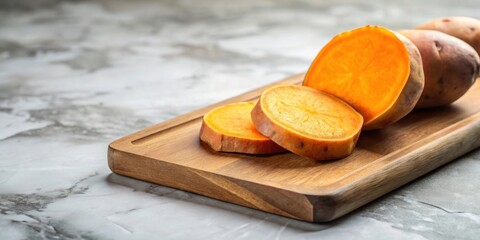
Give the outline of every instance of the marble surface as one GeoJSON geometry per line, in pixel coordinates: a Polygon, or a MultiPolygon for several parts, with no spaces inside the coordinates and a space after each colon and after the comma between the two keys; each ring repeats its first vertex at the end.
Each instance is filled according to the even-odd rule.
{"type": "Polygon", "coordinates": [[[475,151],[433,172],[338,220],[324,224],[312,224],[273,215],[165,187],[154,185],[113,174],[108,169],[106,158],[107,145],[115,139],[143,128],[305,70],[320,48],[336,33],[365,24],[380,24],[394,29],[409,28],[433,18],[450,15],[464,15],[480,18],[478,0],[450,1],[413,1],[404,0],[392,2],[372,1],[178,1],[102,1],[9,0],[0,2],[0,239],[478,239],[480,232],[480,150],[475,151]]]}

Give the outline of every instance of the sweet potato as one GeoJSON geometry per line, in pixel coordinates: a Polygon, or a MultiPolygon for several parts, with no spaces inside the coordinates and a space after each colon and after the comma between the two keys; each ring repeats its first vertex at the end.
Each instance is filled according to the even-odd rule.
{"type": "Polygon", "coordinates": [[[450,104],[462,96],[474,83],[480,69],[480,61],[477,52],[469,45],[465,42],[457,38],[438,31],[428,30],[405,30],[399,32],[407,37],[416,45],[420,52],[422,59],[425,78],[425,86],[422,94],[415,108],[426,108],[440,106],[450,104]]]}
{"type": "Polygon", "coordinates": [[[480,20],[474,18],[458,16],[453,17],[448,17],[436,19],[430,21],[417,27],[417,29],[430,30],[434,30],[442,32],[458,38],[464,41],[473,47],[480,56],[480,20]]]}
{"type": "Polygon", "coordinates": [[[240,102],[226,105],[213,109],[203,117],[203,121],[200,132],[200,139],[211,147],[214,151],[235,152],[253,154],[270,154],[274,153],[285,152],[286,150],[279,146],[271,140],[259,133],[255,128],[250,117],[250,113],[255,104],[252,102],[240,102]]]}
{"type": "Polygon", "coordinates": [[[329,94],[318,91],[308,87],[289,85],[280,85],[269,88],[263,92],[259,100],[251,113],[252,121],[259,132],[270,138],[279,145],[290,151],[299,155],[307,157],[317,161],[330,160],[342,158],[351,154],[354,148],[362,128],[363,121],[363,117],[350,106],[341,100],[329,94]]]}
{"type": "Polygon", "coordinates": [[[363,129],[368,130],[382,128],[402,118],[413,109],[423,90],[424,80],[421,58],[417,48],[406,38],[385,28],[377,26],[367,26],[341,33],[333,38],[319,53],[308,70],[303,85],[329,93],[340,98],[355,108],[364,117],[364,124],[363,129]]]}

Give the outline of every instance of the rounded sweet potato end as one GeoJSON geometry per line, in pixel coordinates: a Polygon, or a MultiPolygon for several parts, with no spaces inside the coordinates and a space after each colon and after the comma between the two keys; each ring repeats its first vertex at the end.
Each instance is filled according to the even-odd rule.
{"type": "Polygon", "coordinates": [[[253,107],[253,103],[235,103],[216,108],[204,116],[200,132],[200,140],[205,143],[211,148],[216,151],[245,153],[250,154],[271,154],[285,152],[286,150],[275,143],[255,130],[252,121],[248,115],[253,107]]]}
{"type": "Polygon", "coordinates": [[[427,30],[415,29],[401,32],[414,43],[420,51],[423,63],[423,70],[425,74],[425,87],[415,108],[425,108],[436,107],[451,104],[465,94],[475,81],[479,73],[480,61],[479,57],[475,50],[465,42],[457,38],[442,32],[431,30],[427,30]]]}

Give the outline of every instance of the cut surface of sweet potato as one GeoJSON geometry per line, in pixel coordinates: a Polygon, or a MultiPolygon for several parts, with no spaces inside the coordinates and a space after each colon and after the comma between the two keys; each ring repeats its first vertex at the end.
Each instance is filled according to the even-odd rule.
{"type": "Polygon", "coordinates": [[[424,82],[421,58],[417,48],[406,38],[385,28],[377,26],[366,26],[339,34],[330,41],[319,53],[308,70],[303,85],[335,95],[354,107],[364,118],[364,129],[377,129],[393,123],[407,114],[412,110],[422,91],[424,82]]]}
{"type": "Polygon", "coordinates": [[[270,154],[274,153],[285,152],[286,150],[279,146],[271,140],[257,131],[251,120],[250,113],[255,105],[253,102],[241,102],[230,104],[215,108],[205,115],[204,116],[202,126],[200,132],[200,139],[211,147],[214,151],[235,152],[253,154],[270,154]]]}
{"type": "Polygon", "coordinates": [[[299,155],[307,157],[317,161],[339,159],[347,156],[351,154],[359,137],[363,122],[363,118],[359,113],[346,103],[332,95],[308,87],[289,85],[279,85],[267,89],[262,94],[251,114],[252,121],[259,132],[270,138],[279,145],[288,150],[299,155]]]}

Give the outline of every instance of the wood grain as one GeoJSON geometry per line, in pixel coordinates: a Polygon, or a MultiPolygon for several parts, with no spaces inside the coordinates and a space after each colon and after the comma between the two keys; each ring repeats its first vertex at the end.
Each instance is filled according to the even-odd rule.
{"type": "MultiPolygon", "coordinates": [[[[181,116],[145,129],[117,140],[110,144],[108,152],[108,161],[110,169],[115,173],[196,193],[210,197],[280,215],[312,222],[321,222],[333,220],[430,171],[480,146],[480,86],[478,82],[467,94],[451,106],[427,110],[416,110],[395,124],[383,129],[362,133],[357,146],[352,155],[340,160],[320,163],[289,153],[265,156],[249,155],[230,153],[218,153],[201,144],[198,136],[203,114],[215,107],[232,102],[256,100],[261,93],[267,86],[181,116]]],[[[272,84],[299,84],[303,78],[303,73],[272,84]]]]}

